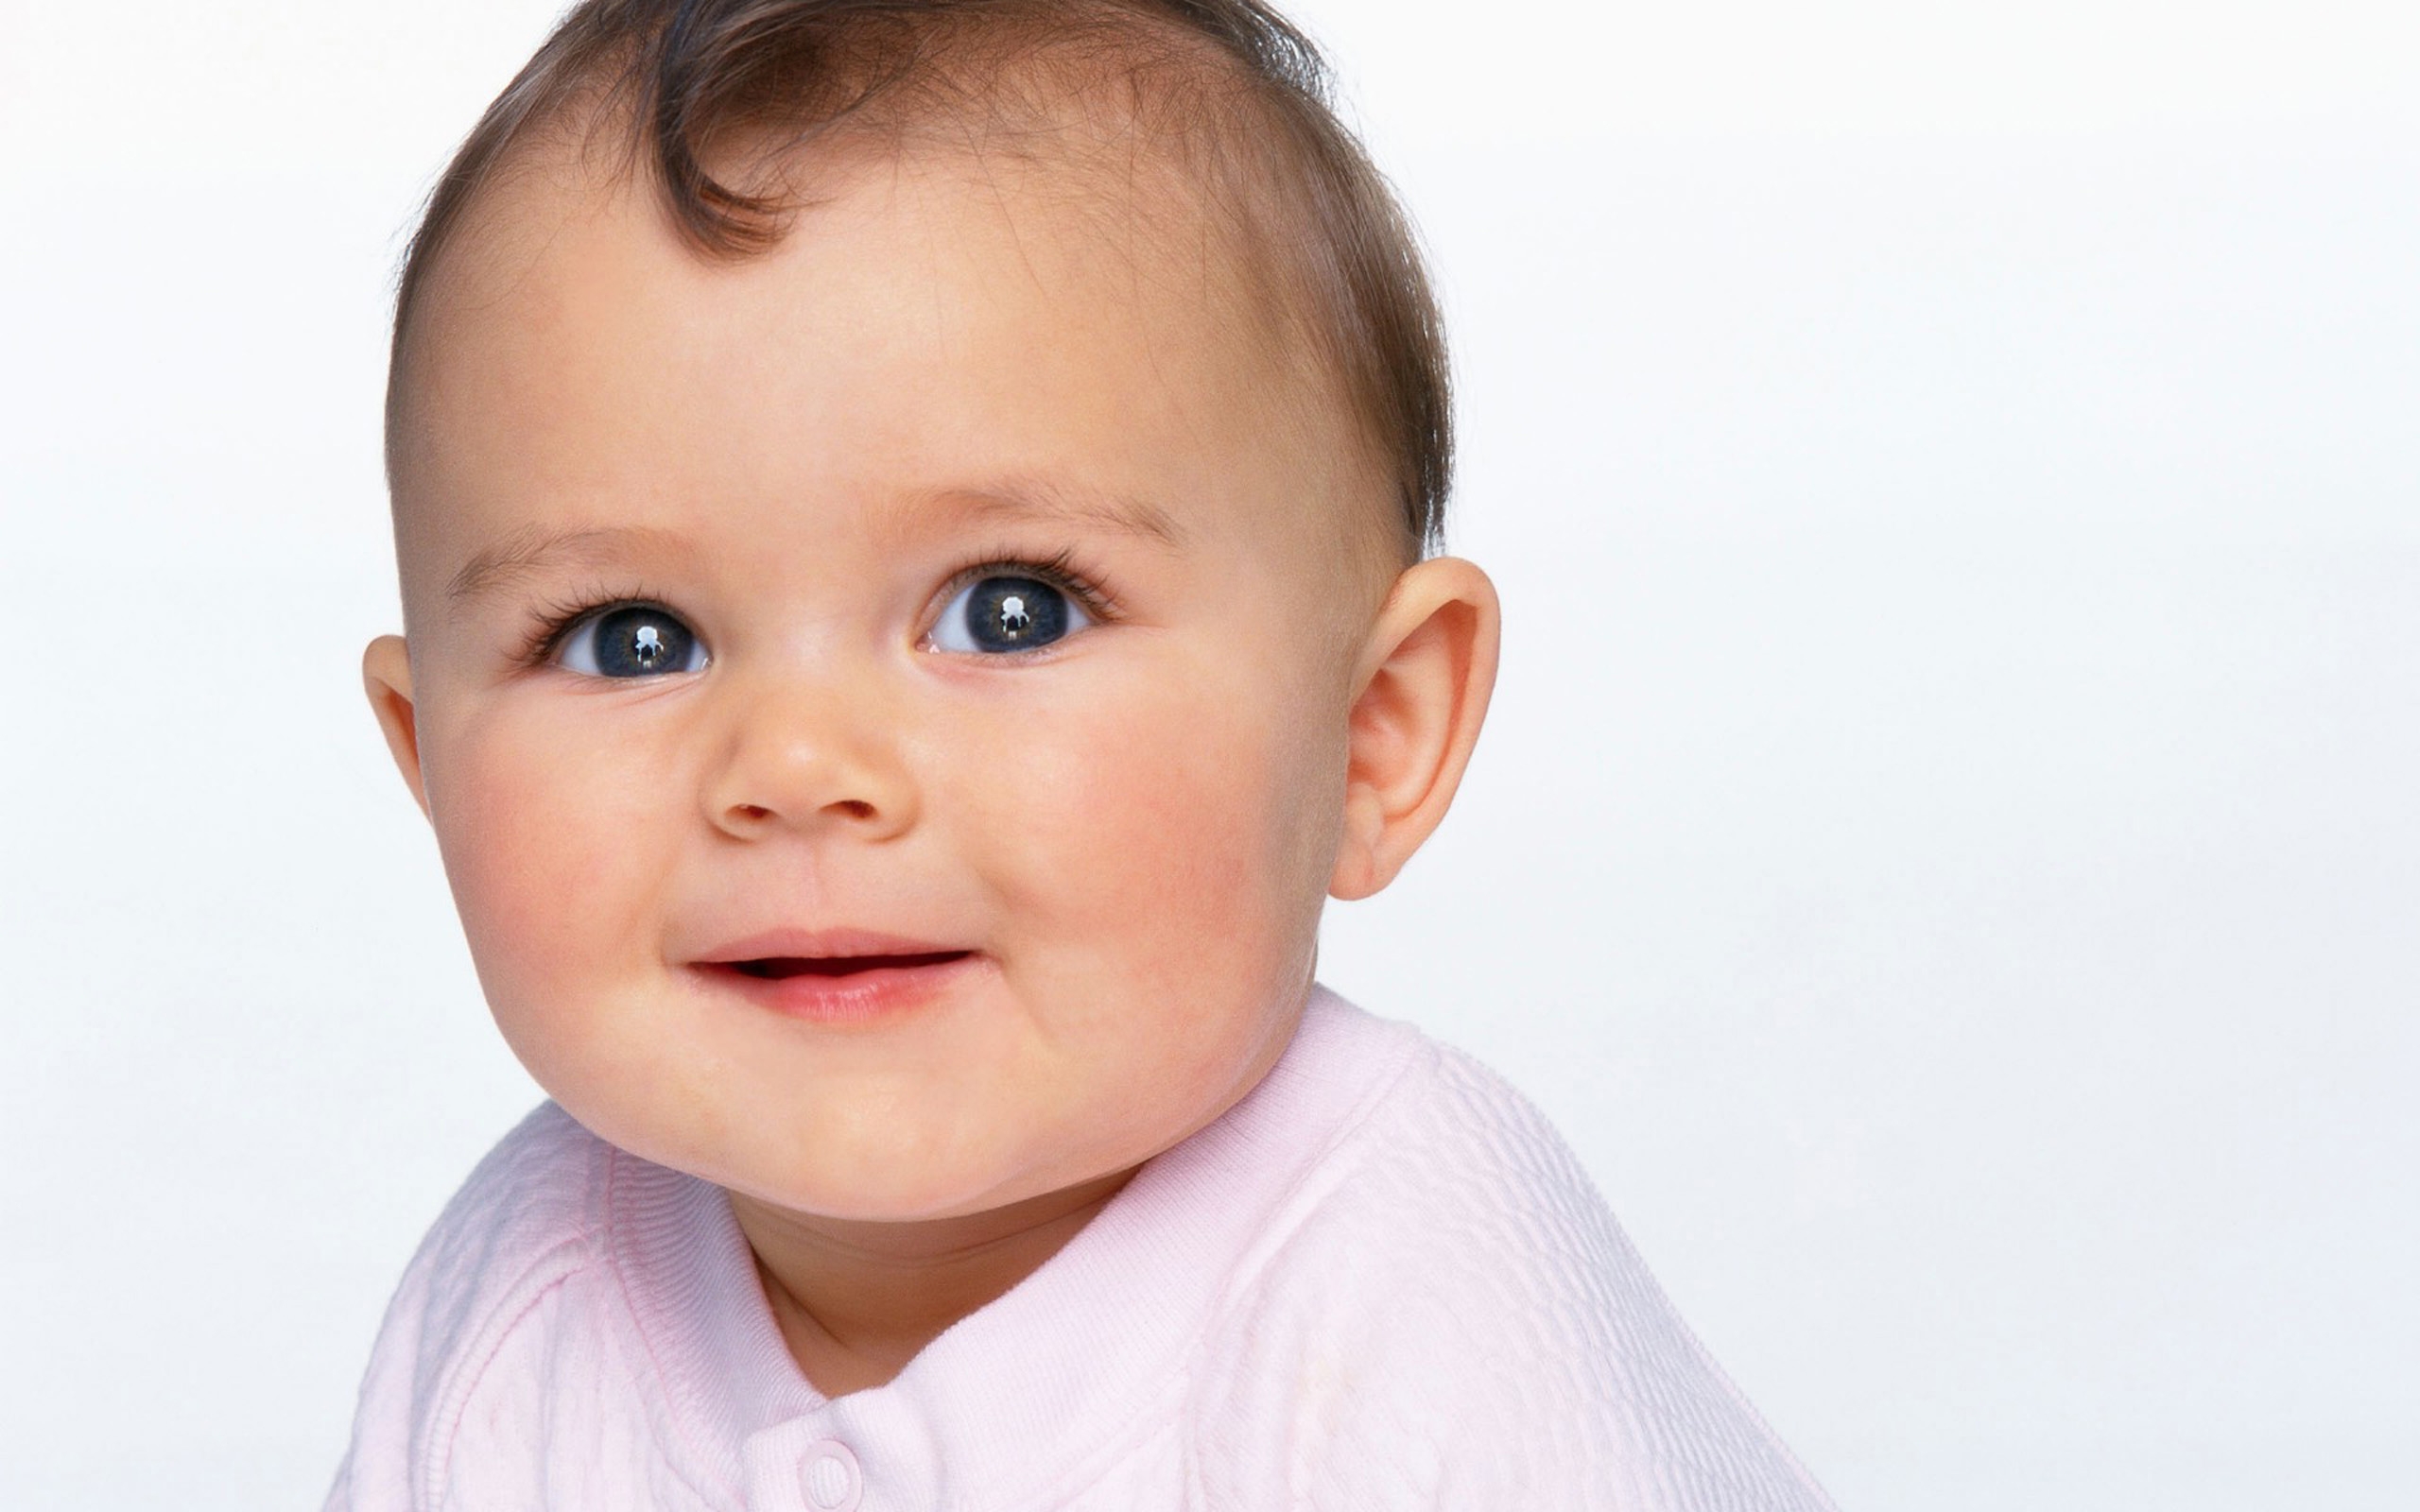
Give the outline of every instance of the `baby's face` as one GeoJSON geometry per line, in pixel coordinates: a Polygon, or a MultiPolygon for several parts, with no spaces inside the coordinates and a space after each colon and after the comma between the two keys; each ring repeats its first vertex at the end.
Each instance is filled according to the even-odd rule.
{"type": "Polygon", "coordinates": [[[1217,1116],[1274,1061],[1301,1011],[1342,819],[1348,709],[1363,638],[1391,577],[1365,542],[1374,487],[1340,406],[1280,364],[1179,215],[1129,243],[1115,195],[1078,173],[1010,162],[911,158],[854,170],[767,255],[709,265],[678,245],[647,190],[535,173],[502,190],[415,321],[398,468],[414,778],[432,820],[482,983],[505,1036],[542,1086],[585,1125],[630,1150],[788,1210],[866,1220],[976,1212],[1132,1167],[1217,1116]]]}

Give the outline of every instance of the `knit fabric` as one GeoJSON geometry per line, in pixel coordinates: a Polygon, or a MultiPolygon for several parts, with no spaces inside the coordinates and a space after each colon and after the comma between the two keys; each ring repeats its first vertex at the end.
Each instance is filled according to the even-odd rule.
{"type": "Polygon", "coordinates": [[[1321,990],[1271,1073],[1224,1116],[1146,1164],[1063,1248],[1007,1294],[944,1331],[889,1384],[825,1400],[788,1356],[723,1192],[602,1143],[550,1103],[536,1108],[473,1173],[412,1259],[372,1349],[351,1445],[326,1503],[331,1512],[518,1512],[528,1509],[799,1512],[1344,1512],[1464,1508],[1532,1512],[1822,1512],[1831,1505],[1678,1319],[1560,1135],[1522,1095],[1466,1054],[1321,990]]]}

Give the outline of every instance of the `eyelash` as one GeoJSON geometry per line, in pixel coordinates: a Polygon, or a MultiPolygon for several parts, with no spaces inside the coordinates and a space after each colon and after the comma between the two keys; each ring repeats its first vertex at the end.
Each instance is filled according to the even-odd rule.
{"type": "Polygon", "coordinates": [[[520,663],[534,667],[549,663],[570,634],[583,621],[605,610],[625,606],[656,608],[679,616],[664,598],[642,588],[627,593],[610,593],[599,590],[531,606],[532,626],[515,658],[520,663]]]}
{"type": "Polygon", "coordinates": [[[949,575],[937,601],[946,606],[966,586],[986,576],[1007,575],[1028,576],[1046,583],[1069,594],[1098,623],[1113,623],[1124,615],[1120,602],[1097,577],[1079,563],[1072,551],[1064,548],[1042,559],[1025,557],[1004,548],[978,557],[949,575]]]}
{"type": "MultiPolygon", "coordinates": [[[[1123,615],[1118,599],[1065,548],[1042,558],[1028,558],[1007,548],[980,555],[949,574],[938,597],[945,605],[969,584],[990,576],[1011,574],[1034,577],[1069,593],[1097,623],[1113,623],[1123,615]]],[[[640,587],[631,592],[594,591],[532,606],[532,626],[516,656],[517,662],[533,667],[549,663],[574,629],[600,610],[626,606],[648,606],[680,615],[663,597],[640,587]]]]}

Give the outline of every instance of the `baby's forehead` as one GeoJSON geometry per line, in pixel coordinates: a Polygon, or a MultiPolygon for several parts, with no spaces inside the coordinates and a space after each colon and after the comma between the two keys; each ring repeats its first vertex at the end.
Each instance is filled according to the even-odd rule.
{"type": "Polygon", "coordinates": [[[1176,298],[1201,311],[1239,345],[1250,340],[1279,368],[1304,368],[1314,386],[1337,375],[1313,369],[1336,344],[1333,316],[1286,266],[1282,249],[1301,240],[1270,225],[1275,211],[1170,132],[1148,146],[1072,101],[1063,118],[1041,117],[1041,103],[1028,102],[1020,115],[960,125],[948,118],[912,118],[821,135],[806,146],[735,146],[739,173],[785,203],[779,220],[745,245],[696,245],[646,166],[596,147],[615,133],[603,126],[537,138],[499,165],[416,279],[414,304],[398,322],[397,356],[420,348],[419,327],[518,299],[536,261],[595,256],[606,241],[581,232],[667,239],[711,267],[777,260],[786,248],[829,240],[834,224],[916,218],[939,198],[980,198],[1016,240],[1032,277],[1082,276],[1099,301],[1176,298]]]}
{"type": "MultiPolygon", "coordinates": [[[[827,143],[781,165],[793,204],[779,237],[741,256],[708,254],[681,238],[645,183],[565,145],[529,154],[496,178],[425,278],[412,326],[397,342],[398,396],[465,351],[549,339],[580,364],[615,355],[614,342],[666,333],[630,317],[677,301],[693,330],[789,302],[825,301],[836,285],[863,284],[866,293],[839,321],[791,327],[797,344],[888,327],[898,343],[947,344],[997,318],[1024,316],[1037,368],[1107,326],[1134,324],[1150,348],[1152,377],[1169,385],[1216,386],[1221,397],[1302,425],[1332,420],[1340,432],[1357,432],[1347,387],[1302,332],[1309,318],[1236,220],[1177,163],[1147,162],[1080,131],[1046,140],[1028,130],[997,141],[934,132],[827,143]],[[981,298],[951,305],[974,284],[981,298]]],[[[687,367],[677,344],[652,352],[667,386],[687,367]]]]}
{"type": "MultiPolygon", "coordinates": [[[[684,489],[703,514],[735,471],[788,488],[885,502],[906,520],[928,493],[1046,500],[1063,516],[1160,520],[1164,536],[1184,533],[1167,502],[1263,519],[1267,548],[1383,557],[1392,497],[1338,381],[1263,315],[1215,219],[1176,176],[1131,171],[1084,146],[1046,152],[1029,137],[1007,152],[943,145],[830,154],[796,174],[803,203],[780,242],[744,259],[706,259],[669,232],[654,198],[570,156],[523,165],[462,230],[459,260],[429,288],[406,364],[424,395],[406,406],[397,455],[397,524],[441,525],[482,498],[583,489],[622,497],[684,489]],[[847,424],[803,423],[845,412],[847,424]]],[[[442,557],[462,556],[476,521],[462,519],[442,557]]],[[[406,573],[450,575],[459,565],[430,560],[406,573]]]]}
{"type": "MultiPolygon", "coordinates": [[[[1373,475],[1377,527],[1398,565],[1433,538],[1451,451],[1443,343],[1415,243],[1377,173],[1327,109],[1318,56],[1283,24],[1249,6],[1167,9],[1073,0],[942,5],[896,14],[768,0],[798,32],[649,35],[647,15],[592,2],[579,7],[482,121],[441,182],[403,270],[389,400],[389,468],[401,528],[415,455],[432,450],[424,390],[464,330],[492,336],[492,318],[558,294],[534,269],[561,272],[601,249],[580,231],[645,224],[708,266],[737,266],[816,246],[848,217],[910,210],[916,194],[989,195],[1014,256],[1035,279],[1082,284],[1087,300],[1063,302],[1056,318],[1079,326],[1098,312],[1146,307],[1164,352],[1206,330],[1260,391],[1275,429],[1333,428],[1330,451],[1350,455],[1373,475]]],[[[859,318],[910,330],[902,311],[868,306],[859,318]]]]}

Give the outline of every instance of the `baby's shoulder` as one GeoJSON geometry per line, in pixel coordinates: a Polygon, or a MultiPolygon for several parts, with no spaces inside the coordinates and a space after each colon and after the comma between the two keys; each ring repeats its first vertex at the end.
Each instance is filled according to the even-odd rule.
{"type": "Polygon", "coordinates": [[[510,1235],[525,1239],[567,1227],[596,1228],[602,1218],[604,1187],[613,1149],[549,1099],[536,1106],[480,1159],[441,1214],[433,1232],[485,1225],[502,1227],[510,1235]]]}
{"type": "Polygon", "coordinates": [[[1239,1277],[1202,1382],[1238,1435],[1235,1462],[1289,1469],[1319,1504],[1521,1504],[1546,1509],[1604,1506],[1824,1508],[1827,1504],[1672,1310],[1567,1141],[1531,1099],[1464,1050],[1432,1040],[1370,1116],[1324,1160],[1253,1275],[1239,1277]]]}
{"type": "Polygon", "coordinates": [[[581,1322],[614,1288],[605,1220],[614,1152],[549,1101],[532,1111],[478,1162],[423,1238],[390,1300],[365,1370],[350,1450],[327,1504],[332,1508],[417,1508],[451,1504],[453,1466],[459,1451],[516,1414],[513,1400],[533,1360],[596,1351],[581,1322]]]}
{"type": "Polygon", "coordinates": [[[599,1258],[613,1150],[549,1100],[532,1110],[480,1160],[434,1222],[407,1270],[431,1287],[422,1331],[459,1338],[476,1332],[483,1318],[514,1306],[532,1288],[544,1288],[599,1258]]]}
{"type": "Polygon", "coordinates": [[[1294,1213],[1252,1288],[1261,1307],[1318,1297],[1316,1316],[1388,1331],[1407,1306],[1452,1304],[1457,1318],[1530,1328],[1542,1314],[1576,1309],[1586,1318],[1600,1315],[1601,1287],[1640,1268],[1637,1259],[1569,1143],[1537,1105],[1495,1071],[1458,1046],[1425,1038],[1418,1056],[1348,1139],[1338,1143],[1300,1191],[1294,1213]]]}

